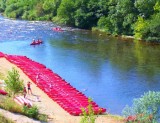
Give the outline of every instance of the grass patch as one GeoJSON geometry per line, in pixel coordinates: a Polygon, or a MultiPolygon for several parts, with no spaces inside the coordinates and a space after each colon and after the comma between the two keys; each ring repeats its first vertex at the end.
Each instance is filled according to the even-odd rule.
{"type": "Polygon", "coordinates": [[[14,102],[12,98],[3,96],[0,98],[4,98],[0,101],[0,108],[7,110],[11,112],[18,113],[22,113],[20,114],[24,113],[22,111],[22,107],[21,107],[16,103],[14,102]]]}
{"type": "Polygon", "coordinates": [[[0,79],[2,80],[6,79],[5,78],[4,74],[0,72],[0,79]]]}
{"type": "Polygon", "coordinates": [[[28,117],[33,118],[37,120],[44,121],[46,122],[47,120],[47,115],[43,114],[41,114],[38,112],[38,108],[35,106],[34,106],[30,108],[29,108],[25,106],[23,106],[23,107],[14,102],[14,100],[10,97],[4,96],[0,96],[0,108],[7,110],[14,113],[18,113],[24,115],[28,117]]]}
{"type": "MultiPolygon", "coordinates": [[[[0,73],[0,80],[4,80],[5,78],[4,74],[1,72],[0,73]]],[[[0,89],[2,89],[1,83],[0,85],[0,89]]]]}
{"type": "Polygon", "coordinates": [[[5,117],[1,114],[0,115],[0,122],[3,123],[15,123],[9,119],[5,117]]]}
{"type": "Polygon", "coordinates": [[[124,121],[124,117],[117,115],[113,115],[109,114],[107,115],[106,116],[106,117],[110,117],[118,121],[124,121]]]}

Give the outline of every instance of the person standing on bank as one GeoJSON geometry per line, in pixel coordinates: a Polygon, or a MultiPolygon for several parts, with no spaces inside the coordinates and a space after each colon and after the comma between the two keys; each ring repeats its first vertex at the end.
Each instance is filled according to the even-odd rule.
{"type": "Polygon", "coordinates": [[[24,99],[26,96],[27,92],[26,87],[24,87],[23,91],[24,99]]]}
{"type": "Polygon", "coordinates": [[[32,94],[31,86],[31,82],[29,82],[27,83],[28,91],[28,95],[29,93],[32,94]]]}

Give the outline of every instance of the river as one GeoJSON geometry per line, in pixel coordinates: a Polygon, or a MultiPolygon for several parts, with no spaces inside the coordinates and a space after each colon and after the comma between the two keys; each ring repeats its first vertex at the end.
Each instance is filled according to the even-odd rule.
{"type": "Polygon", "coordinates": [[[132,105],[133,99],[139,97],[150,90],[153,91],[160,91],[160,45],[147,45],[143,43],[138,43],[131,41],[127,41],[116,38],[111,37],[104,35],[100,35],[95,32],[85,30],[81,30],[70,28],[64,27],[65,31],[61,32],[56,32],[51,29],[57,26],[50,22],[29,21],[17,20],[8,19],[0,16],[0,51],[9,54],[24,55],[38,62],[42,63],[59,75],[73,86],[83,93],[87,96],[92,98],[96,103],[103,107],[107,109],[109,113],[116,114],[121,114],[123,108],[127,105],[132,105]],[[43,44],[36,46],[30,46],[32,39],[37,39],[39,38],[43,40],[43,44]]]}

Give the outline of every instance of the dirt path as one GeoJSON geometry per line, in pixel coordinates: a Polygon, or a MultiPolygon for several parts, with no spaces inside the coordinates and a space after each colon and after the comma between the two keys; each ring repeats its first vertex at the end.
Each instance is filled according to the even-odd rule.
{"type": "MultiPolygon", "coordinates": [[[[4,73],[2,74],[7,75],[7,72],[13,68],[14,67],[18,70],[21,78],[22,79],[23,79],[26,86],[28,80],[29,81],[32,83],[31,86],[33,93],[35,95],[31,95],[27,95],[27,98],[31,100],[33,104],[37,105],[40,110],[41,113],[44,113],[48,115],[50,119],[50,122],[55,123],[80,123],[81,117],[79,116],[73,116],[69,114],[64,110],[55,102],[51,99],[40,89],[24,74],[22,70],[17,67],[13,64],[12,64],[4,58],[0,58],[0,73],[4,73]],[[36,95],[40,97],[40,102],[36,100],[35,94],[36,95]]],[[[123,121],[119,119],[115,118],[111,117],[113,116],[104,115],[100,115],[96,120],[96,123],[123,123],[123,121]]],[[[11,114],[7,114],[7,118],[8,117],[12,118],[11,114]]],[[[19,116],[19,118],[23,116],[19,116]]],[[[13,118],[13,120],[17,120],[15,119],[13,118]]],[[[28,122],[31,123],[33,122],[28,122]]],[[[27,122],[27,119],[26,120],[27,122]]]]}

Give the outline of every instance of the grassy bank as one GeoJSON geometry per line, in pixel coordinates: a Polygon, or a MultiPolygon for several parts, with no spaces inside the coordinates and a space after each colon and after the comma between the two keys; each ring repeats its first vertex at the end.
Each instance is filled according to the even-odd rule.
{"type": "Polygon", "coordinates": [[[33,107],[29,108],[25,106],[21,106],[14,102],[14,101],[11,97],[5,96],[0,95],[0,108],[7,110],[11,112],[21,114],[31,118],[33,118],[40,121],[47,121],[47,115],[43,114],[41,114],[38,112],[38,108],[35,106],[31,106],[33,107]]]}
{"type": "MultiPolygon", "coordinates": [[[[14,113],[18,113],[24,115],[28,117],[33,118],[37,120],[43,121],[47,121],[47,115],[43,114],[40,114],[37,106],[33,105],[32,107],[22,106],[18,105],[13,99],[15,97],[10,97],[10,95],[4,95],[6,96],[0,95],[0,108],[7,110],[14,113]]],[[[0,72],[0,78],[1,80],[5,80],[5,76],[4,74],[0,72]]]]}

